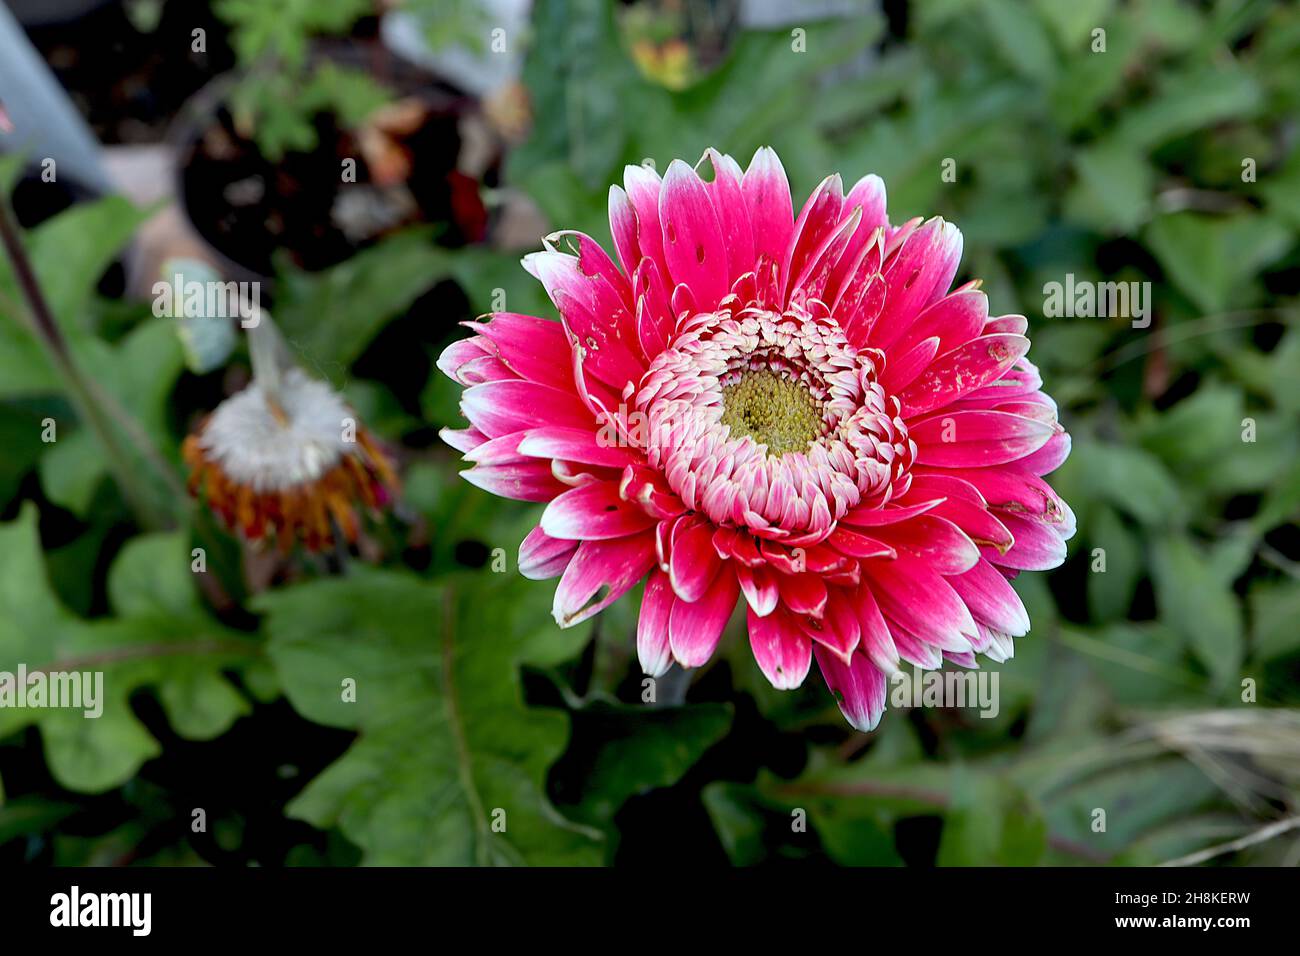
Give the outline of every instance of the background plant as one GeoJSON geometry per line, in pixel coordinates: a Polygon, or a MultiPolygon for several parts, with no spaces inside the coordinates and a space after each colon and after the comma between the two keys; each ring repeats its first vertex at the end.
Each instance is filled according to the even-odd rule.
{"type": "Polygon", "coordinates": [[[319,142],[313,118],[322,111],[334,114],[343,128],[356,128],[391,98],[387,90],[363,69],[313,57],[311,44],[314,37],[345,35],[360,18],[375,12],[372,0],[216,0],[214,11],[232,27],[231,42],[243,72],[227,95],[237,129],[252,135],[265,157],[275,162],[288,150],[310,152],[319,142]]]}

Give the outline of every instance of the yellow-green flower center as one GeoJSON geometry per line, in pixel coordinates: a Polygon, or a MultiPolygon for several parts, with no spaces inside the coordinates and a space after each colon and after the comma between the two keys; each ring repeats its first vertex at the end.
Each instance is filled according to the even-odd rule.
{"type": "Polygon", "coordinates": [[[749,435],[755,442],[766,445],[770,456],[780,456],[790,452],[806,451],[810,442],[822,435],[823,425],[821,411],[817,402],[806,388],[798,382],[766,369],[744,372],[738,381],[722,388],[724,412],[720,422],[731,427],[730,435],[735,440],[749,435]]]}

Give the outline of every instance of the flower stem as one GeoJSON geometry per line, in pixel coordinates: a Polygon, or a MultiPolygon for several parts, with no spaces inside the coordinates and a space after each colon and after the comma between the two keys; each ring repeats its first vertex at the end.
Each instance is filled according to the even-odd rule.
{"type": "Polygon", "coordinates": [[[80,370],[43,293],[6,198],[0,196],[0,239],[25,303],[32,331],[64,385],[80,420],[94,432],[108,459],[109,466],[128,506],[141,526],[152,530],[176,525],[175,511],[158,503],[120,439],[120,434],[125,434],[140,457],[147,461],[173,494],[179,491],[178,501],[185,501],[183,487],[148,437],[113,395],[80,370]]]}

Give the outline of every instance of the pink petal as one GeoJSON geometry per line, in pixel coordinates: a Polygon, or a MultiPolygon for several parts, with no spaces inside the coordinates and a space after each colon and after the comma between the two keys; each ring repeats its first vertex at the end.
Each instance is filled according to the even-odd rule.
{"type": "Polygon", "coordinates": [[[660,269],[648,256],[641,260],[633,279],[633,285],[636,308],[635,320],[638,340],[644,354],[652,358],[664,350],[673,327],[673,314],[660,269]]]}
{"type": "Polygon", "coordinates": [[[858,261],[852,265],[837,295],[833,310],[848,340],[860,349],[866,347],[871,328],[885,304],[886,284],[879,271],[883,246],[883,230],[878,229],[870,238],[858,261]]]}
{"type": "Polygon", "coordinates": [[[914,501],[926,501],[938,498],[958,498],[983,507],[987,503],[978,489],[964,478],[964,471],[939,471],[924,469],[915,469],[911,474],[911,485],[907,493],[897,500],[905,504],[914,501]]]}
{"type": "Polygon", "coordinates": [[[795,613],[820,617],[824,612],[828,596],[826,585],[814,574],[797,574],[791,575],[783,574],[778,577],[778,587],[783,604],[795,613]]]}
{"type": "Polygon", "coordinates": [[[871,242],[877,229],[887,224],[885,183],[875,174],[863,177],[854,185],[845,199],[843,209],[845,217],[851,217],[855,210],[861,210],[859,222],[841,254],[831,274],[824,297],[826,301],[833,304],[837,301],[846,281],[860,268],[873,272],[879,268],[879,261],[864,260],[862,254],[871,242]]]}
{"type": "Polygon", "coordinates": [[[460,474],[466,481],[492,494],[515,500],[538,502],[548,501],[568,490],[567,486],[555,478],[548,462],[527,461],[521,463],[490,465],[478,465],[460,474]]]}
{"type": "Polygon", "coordinates": [[[860,586],[854,594],[853,601],[857,611],[860,634],[859,647],[877,667],[886,673],[895,673],[899,668],[899,654],[889,627],[869,586],[860,586]]]}
{"type": "Polygon", "coordinates": [[[519,571],[523,576],[532,580],[543,580],[555,577],[563,573],[578,546],[576,542],[551,538],[539,526],[530,531],[521,544],[519,551],[519,571]]]}
{"type": "Polygon", "coordinates": [[[946,579],[966,604],[977,622],[998,630],[1018,636],[1028,633],[1030,625],[1029,618],[1018,595],[1003,575],[989,561],[981,559],[973,568],[966,572],[946,579]]]}
{"type": "Polygon", "coordinates": [[[712,544],[713,527],[702,519],[691,516],[677,523],[673,530],[670,543],[669,574],[675,593],[685,602],[693,602],[702,598],[718,574],[722,562],[712,544]]]}
{"type": "Polygon", "coordinates": [[[944,354],[980,335],[984,329],[988,310],[988,300],[984,292],[973,288],[962,291],[956,291],[925,309],[892,347],[892,351],[906,351],[922,340],[931,336],[938,336],[940,340],[939,354],[944,354]]]}
{"type": "Polygon", "coordinates": [[[907,520],[934,508],[942,499],[936,498],[932,500],[908,504],[904,506],[887,506],[883,508],[861,507],[848,512],[841,520],[842,523],[860,527],[879,527],[907,520]]]}
{"type": "Polygon", "coordinates": [[[993,629],[986,628],[981,625],[979,629],[982,647],[979,651],[1000,664],[1014,657],[1014,640],[1010,635],[993,629]]]}
{"type": "Polygon", "coordinates": [[[824,300],[832,274],[856,232],[861,214],[860,210],[853,210],[850,216],[839,223],[807,256],[790,282],[790,298],[798,296],[806,303],[824,300]]]}
{"type": "Polygon", "coordinates": [[[778,267],[784,260],[793,228],[793,204],[788,180],[778,156],[770,147],[762,147],[756,151],[742,181],[742,190],[748,207],[756,257],[765,256],[778,267]]]}
{"type": "Polygon", "coordinates": [[[858,646],[861,637],[859,620],[844,591],[836,590],[828,601],[824,619],[806,618],[798,620],[804,631],[813,641],[847,663],[858,646]]]}
{"type": "Polygon", "coordinates": [[[559,312],[573,344],[582,350],[584,369],[617,391],[628,382],[638,380],[645,369],[645,360],[641,353],[633,314],[628,303],[601,274],[584,274],[578,258],[556,251],[532,253],[524,259],[526,266],[541,281],[559,312]]]}
{"type": "Polygon", "coordinates": [[[1014,542],[1011,533],[1001,521],[984,506],[962,498],[951,497],[935,508],[931,514],[948,520],[958,527],[977,545],[992,547],[1001,552],[1007,551],[1014,542]]]}
{"type": "Polygon", "coordinates": [[[578,230],[561,230],[547,237],[545,241],[548,248],[555,244],[565,243],[576,257],[580,273],[590,279],[599,281],[613,290],[624,305],[630,307],[632,303],[629,277],[625,276],[600,244],[590,236],[578,230]]]}
{"type": "Polygon", "coordinates": [[[887,683],[884,675],[865,654],[854,654],[847,664],[825,648],[817,646],[814,651],[825,681],[834,695],[845,718],[854,728],[862,732],[870,732],[876,728],[885,709],[887,693],[887,683]]]}
{"type": "Polygon", "coordinates": [[[526,429],[553,425],[588,428],[593,426],[593,417],[576,395],[549,386],[522,380],[507,380],[476,385],[465,390],[462,395],[461,408],[467,419],[481,432],[491,438],[526,429]]]}
{"type": "Polygon", "coordinates": [[[634,502],[646,513],[661,520],[676,517],[684,512],[685,508],[680,500],[672,491],[663,475],[654,469],[640,464],[633,464],[624,469],[619,488],[621,496],[630,502],[634,502]]]}
{"type": "Polygon", "coordinates": [[[749,606],[757,616],[762,617],[772,613],[778,605],[779,593],[775,574],[763,567],[752,568],[737,564],[736,575],[741,589],[749,606]]]}
{"type": "Polygon", "coordinates": [[[882,542],[897,549],[903,549],[920,558],[932,569],[943,575],[960,574],[972,568],[980,559],[978,547],[958,526],[929,512],[904,522],[875,529],[875,534],[882,542]]]}
{"type": "Polygon", "coordinates": [[[1064,562],[1066,555],[1066,544],[1059,532],[1040,520],[1001,511],[997,514],[1014,538],[1014,545],[1004,554],[996,554],[989,556],[1000,566],[1022,570],[1051,570],[1064,562]]]}
{"type": "Polygon", "coordinates": [[[871,582],[871,589],[885,617],[902,625],[906,630],[920,639],[941,649],[962,650],[969,649],[969,638],[962,635],[975,636],[975,624],[964,603],[943,577],[922,560],[901,555],[895,560],[870,560],[864,569],[871,582]]]}
{"type": "Polygon", "coordinates": [[[1038,476],[1048,474],[1060,466],[1068,456],[1071,449],[1071,439],[1068,433],[1058,432],[1039,448],[1016,462],[1017,468],[1038,476]]]}
{"type": "Polygon", "coordinates": [[[748,625],[751,647],[759,668],[776,689],[792,689],[801,685],[811,665],[813,643],[782,610],[764,617],[758,617],[751,609],[748,613],[748,625]]]}
{"type": "Polygon", "coordinates": [[[519,464],[535,464],[519,452],[518,446],[525,434],[524,432],[513,432],[480,444],[465,455],[465,460],[484,465],[519,464]]]}
{"type": "Polygon", "coordinates": [[[477,382],[469,382],[462,379],[460,372],[463,366],[480,359],[490,354],[487,344],[476,335],[451,342],[440,355],[436,363],[439,370],[453,380],[463,384],[477,384],[477,382]]]}
{"type": "Polygon", "coordinates": [[[994,411],[952,411],[935,415],[909,425],[909,435],[917,444],[916,464],[955,468],[968,468],[1002,464],[1023,458],[1042,447],[1053,435],[1055,430],[1052,426],[1031,418],[994,411]]]}
{"type": "Polygon", "coordinates": [[[1029,349],[1029,340],[1020,335],[1000,334],[979,337],[938,358],[914,381],[900,393],[904,419],[944,406],[989,383],[995,381],[1029,349]]]}
{"type": "Polygon", "coordinates": [[[956,664],[961,667],[974,669],[979,667],[978,661],[974,653],[969,651],[961,652],[945,651],[943,655],[945,660],[956,664]]]}
{"type": "Polygon", "coordinates": [[[656,568],[647,579],[638,621],[637,636],[637,647],[638,659],[643,672],[652,677],[658,677],[666,673],[672,663],[669,638],[669,615],[676,599],[672,591],[666,574],[656,568]]]}
{"type": "Polygon", "coordinates": [[[456,380],[462,384],[468,386],[502,380],[516,379],[520,377],[495,355],[483,355],[461,363],[456,370],[456,380]]]}
{"type": "Polygon", "coordinates": [[[1031,396],[1041,388],[1042,380],[1036,368],[1028,358],[1023,358],[1006,372],[1002,378],[971,393],[962,400],[964,405],[970,406],[974,403],[989,402],[991,407],[1011,399],[1031,396]]]}
{"type": "Polygon", "coordinates": [[[673,657],[684,667],[698,667],[707,662],[715,650],[727,623],[736,605],[739,591],[735,575],[725,571],[717,575],[710,589],[696,602],[687,602],[678,597],[673,603],[669,623],[670,643],[673,657]]]}
{"type": "Polygon", "coordinates": [[[641,257],[649,257],[659,270],[661,280],[665,286],[671,286],[671,279],[664,254],[662,233],[658,210],[662,183],[657,172],[647,166],[625,166],[624,182],[627,198],[633,209],[637,220],[637,236],[641,257]]]}
{"type": "Polygon", "coordinates": [[[723,243],[727,253],[729,283],[752,269],[756,260],[752,228],[742,186],[743,174],[734,159],[711,148],[705,152],[713,169],[713,180],[706,185],[720,226],[723,243]]]}
{"type": "Polygon", "coordinates": [[[600,437],[604,433],[587,429],[560,427],[544,427],[530,430],[523,435],[518,447],[520,454],[534,457],[564,459],[585,464],[621,469],[638,461],[639,457],[629,449],[609,442],[602,441],[600,437]]]}
{"type": "Polygon", "coordinates": [[[935,358],[940,342],[939,337],[935,336],[923,340],[906,353],[891,354],[880,379],[882,385],[889,394],[896,394],[920,376],[935,358]]]}
{"type": "Polygon", "coordinates": [[[891,620],[889,625],[893,642],[900,660],[923,670],[934,670],[942,667],[944,658],[942,649],[934,644],[925,641],[909,631],[898,622],[891,620]]]}
{"type": "Polygon", "coordinates": [[[569,627],[587,619],[605,608],[641,580],[655,564],[654,531],[646,531],[636,535],[605,541],[582,541],[562,577],[556,591],[552,614],[560,627],[569,627]]]}
{"type": "Polygon", "coordinates": [[[643,257],[638,238],[638,222],[636,214],[626,192],[617,185],[611,185],[608,194],[608,214],[611,233],[624,273],[630,278],[643,257]]]}
{"type": "Polygon", "coordinates": [[[986,468],[954,470],[951,474],[962,479],[978,490],[990,507],[1025,513],[1042,517],[1054,524],[1063,524],[1067,506],[1042,478],[1020,469],[1020,462],[1013,468],[986,468]]]}
{"type": "Polygon", "coordinates": [[[1008,333],[1022,335],[1027,331],[1028,323],[1026,316],[1013,314],[989,318],[983,330],[984,335],[1003,333],[1008,333]]]}
{"type": "Polygon", "coordinates": [[[522,378],[551,386],[564,391],[571,391],[573,387],[569,342],[560,323],[527,315],[508,313],[495,313],[487,323],[476,323],[469,325],[493,345],[502,362],[522,378]]]}
{"type": "Polygon", "coordinates": [[[473,427],[460,430],[446,428],[440,429],[439,434],[445,443],[463,454],[470,452],[476,447],[488,441],[487,437],[473,427]]]}
{"type": "Polygon", "coordinates": [[[843,554],[855,558],[896,557],[896,552],[892,547],[875,538],[864,535],[842,526],[832,533],[827,542],[831,547],[843,554]]]}
{"type": "Polygon", "coordinates": [[[664,239],[664,256],[674,283],[685,283],[691,290],[700,311],[711,311],[729,291],[727,250],[722,241],[721,228],[705,186],[691,167],[679,160],[674,160],[666,173],[660,195],[659,211],[664,239]]]}
{"type": "Polygon", "coordinates": [[[884,275],[887,288],[884,306],[870,333],[870,345],[887,350],[909,328],[926,307],[938,300],[948,291],[959,264],[963,245],[960,231],[954,225],[934,217],[910,235],[885,266],[884,275]]]}
{"type": "Polygon", "coordinates": [[[573,540],[588,540],[620,538],[649,528],[655,521],[637,506],[621,498],[617,483],[596,481],[573,488],[553,499],[543,513],[540,526],[550,537],[573,540]]]}
{"type": "Polygon", "coordinates": [[[786,296],[794,289],[794,280],[801,275],[803,268],[819,247],[835,233],[839,227],[844,201],[842,182],[839,174],[833,174],[825,179],[811,195],[800,212],[793,229],[789,246],[784,252],[781,274],[786,296]]]}

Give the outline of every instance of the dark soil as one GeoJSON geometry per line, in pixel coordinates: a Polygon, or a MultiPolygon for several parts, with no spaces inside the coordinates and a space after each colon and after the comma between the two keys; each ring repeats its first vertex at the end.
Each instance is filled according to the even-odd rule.
{"type": "Polygon", "coordinates": [[[344,191],[355,190],[363,203],[376,204],[371,174],[354,133],[339,128],[333,116],[321,114],[314,120],[320,144],[310,153],[288,152],[279,163],[270,163],[252,142],[238,134],[229,113],[223,106],[187,147],[180,158],[182,197],[189,217],[203,237],[230,260],[259,275],[273,274],[273,252],[284,249],[294,264],[315,271],[340,262],[398,228],[420,222],[437,224],[439,242],[454,246],[483,239],[487,217],[478,195],[478,185],[455,172],[461,145],[457,122],[466,105],[458,95],[431,83],[417,95],[430,111],[425,125],[402,141],[411,158],[411,172],[405,186],[415,203],[410,212],[374,234],[359,238],[346,235],[338,222],[337,201],[344,191]],[[356,159],[356,182],[342,182],[342,160],[356,159]]]}
{"type": "Polygon", "coordinates": [[[27,27],[28,36],[91,126],[98,139],[106,145],[159,142],[183,103],[214,77],[234,67],[234,57],[228,45],[226,26],[214,17],[207,4],[168,0],[152,30],[142,31],[130,20],[125,3],[108,3],[72,22],[27,27]],[[193,52],[193,30],[204,29],[206,53],[193,52]]]}

